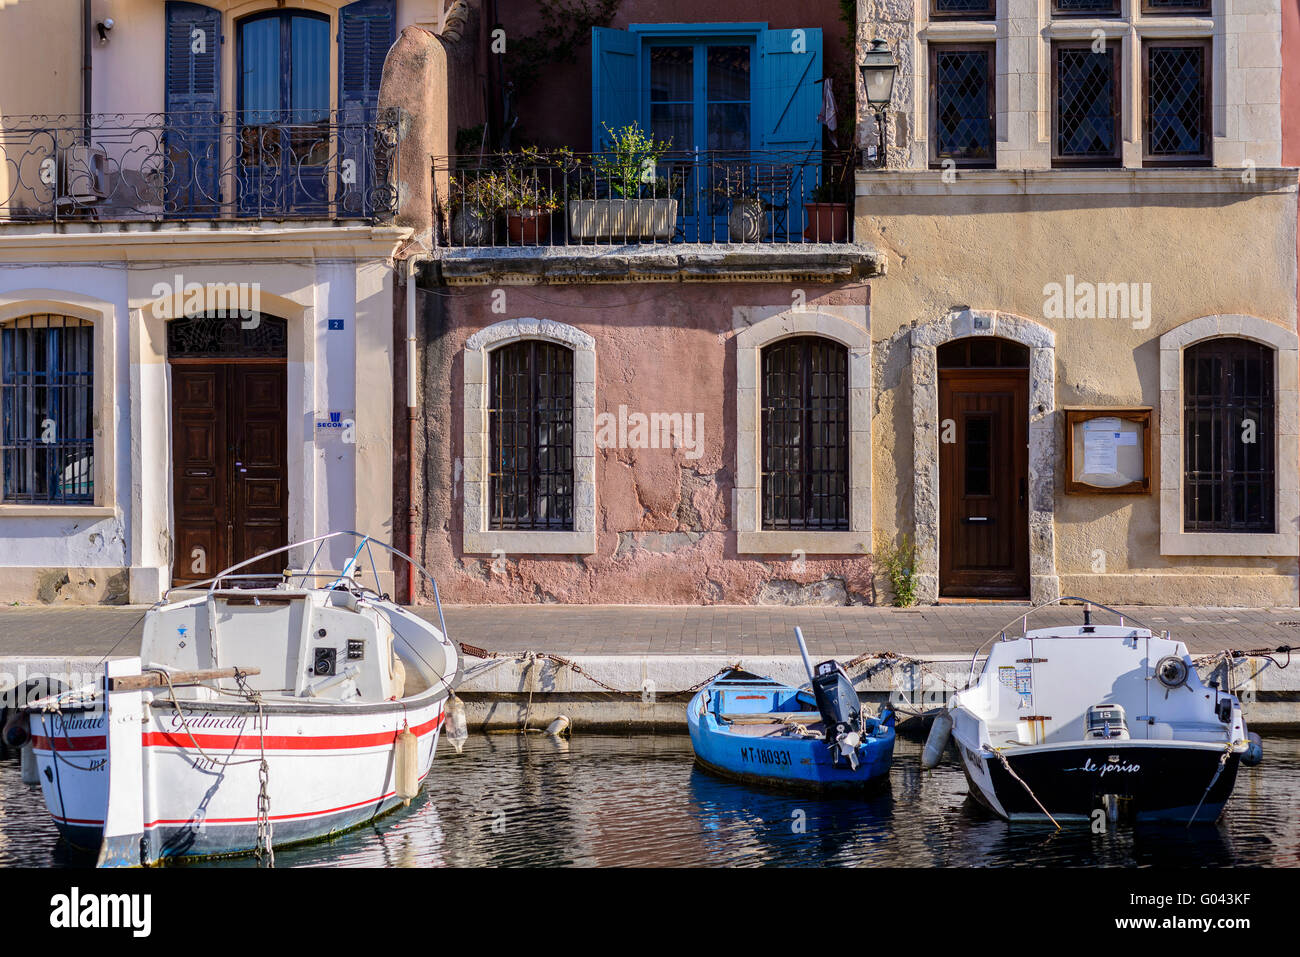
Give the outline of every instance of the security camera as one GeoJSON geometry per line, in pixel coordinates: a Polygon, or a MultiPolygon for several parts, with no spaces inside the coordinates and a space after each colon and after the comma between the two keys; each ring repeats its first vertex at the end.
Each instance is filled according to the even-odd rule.
{"type": "Polygon", "coordinates": [[[101,43],[107,43],[109,33],[114,27],[114,20],[111,18],[106,18],[105,20],[98,22],[96,26],[101,43]]]}

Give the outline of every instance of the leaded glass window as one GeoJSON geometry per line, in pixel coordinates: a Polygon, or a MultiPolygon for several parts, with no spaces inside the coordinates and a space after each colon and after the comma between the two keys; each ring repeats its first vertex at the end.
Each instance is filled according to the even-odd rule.
{"type": "Polygon", "coordinates": [[[1071,43],[1053,44],[1053,160],[1056,165],[1117,165],[1120,160],[1118,42],[1110,42],[1098,53],[1089,42],[1071,43]]]}
{"type": "Polygon", "coordinates": [[[1208,162],[1210,158],[1208,67],[1208,44],[1199,41],[1149,42],[1144,47],[1144,126],[1145,160],[1149,163],[1169,162],[1184,165],[1190,162],[1208,162]]]}
{"type": "Polygon", "coordinates": [[[995,146],[993,108],[993,45],[953,46],[931,44],[930,48],[932,165],[937,167],[948,159],[960,166],[993,166],[995,159],[995,146]]]}

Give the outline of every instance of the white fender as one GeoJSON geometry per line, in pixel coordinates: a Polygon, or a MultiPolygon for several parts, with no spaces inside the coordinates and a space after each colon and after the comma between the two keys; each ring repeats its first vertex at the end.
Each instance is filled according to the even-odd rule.
{"type": "Polygon", "coordinates": [[[924,769],[934,769],[941,761],[949,741],[953,725],[952,717],[949,711],[945,710],[937,715],[933,721],[923,752],[921,762],[924,769]]]}

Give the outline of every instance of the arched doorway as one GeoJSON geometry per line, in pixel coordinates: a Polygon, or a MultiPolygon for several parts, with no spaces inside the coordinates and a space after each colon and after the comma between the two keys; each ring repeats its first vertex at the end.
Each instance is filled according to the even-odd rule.
{"type": "Polygon", "coordinates": [[[939,596],[951,597],[1028,598],[1030,591],[1029,569],[1028,376],[1030,349],[1021,343],[991,336],[969,336],[947,342],[937,348],[939,387],[939,596]]]}
{"type": "MultiPolygon", "coordinates": [[[[168,324],[167,339],[171,379],[173,498],[173,584],[200,581],[237,562],[288,543],[287,415],[287,321],[259,313],[243,319],[235,312],[229,315],[207,314],[176,319],[168,324]]],[[[278,575],[283,561],[278,558],[246,571],[278,575]]]]}

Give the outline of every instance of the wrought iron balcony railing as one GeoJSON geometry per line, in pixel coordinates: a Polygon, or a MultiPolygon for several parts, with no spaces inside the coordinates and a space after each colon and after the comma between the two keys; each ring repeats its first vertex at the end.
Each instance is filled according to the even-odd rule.
{"type": "Polygon", "coordinates": [[[178,113],[6,118],[0,128],[0,222],[223,220],[384,220],[395,212],[397,200],[397,118],[394,111],[368,115],[351,112],[292,115],[261,113],[178,113]]]}
{"type": "Polygon", "coordinates": [[[519,153],[435,158],[434,173],[443,245],[479,247],[588,244],[753,243],[839,243],[850,239],[853,166],[850,155],[825,152],[721,151],[664,152],[647,158],[525,149],[519,153]]]}

